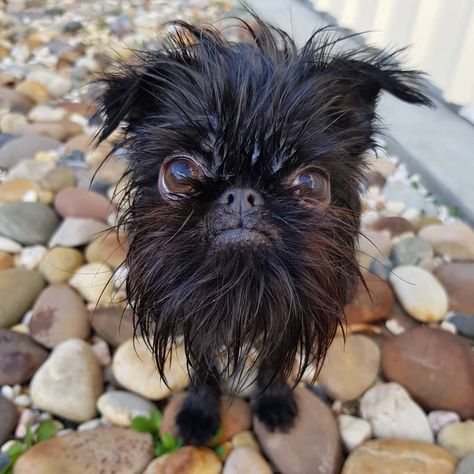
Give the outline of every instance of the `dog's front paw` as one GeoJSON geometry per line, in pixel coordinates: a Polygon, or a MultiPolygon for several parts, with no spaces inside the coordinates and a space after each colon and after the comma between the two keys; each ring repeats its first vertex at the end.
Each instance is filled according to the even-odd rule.
{"type": "Polygon", "coordinates": [[[277,390],[273,388],[267,392],[262,393],[252,401],[252,410],[259,420],[263,423],[267,430],[272,432],[277,430],[287,432],[292,426],[297,414],[297,405],[293,393],[289,387],[285,385],[277,390]]]}
{"type": "Polygon", "coordinates": [[[217,432],[219,427],[219,408],[217,403],[213,400],[207,400],[206,398],[198,397],[188,396],[178,413],[176,419],[176,423],[178,430],[178,436],[185,444],[196,445],[206,445],[214,436],[217,432]]]}

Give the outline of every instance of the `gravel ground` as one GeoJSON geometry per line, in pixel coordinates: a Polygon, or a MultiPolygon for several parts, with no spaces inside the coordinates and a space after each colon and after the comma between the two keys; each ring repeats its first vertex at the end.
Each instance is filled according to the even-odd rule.
{"type": "Polygon", "coordinates": [[[296,390],[300,416],[290,433],[270,433],[253,421],[246,396],[228,401],[221,415],[221,430],[209,447],[182,447],[175,437],[174,417],[188,386],[183,347],[176,347],[169,374],[170,389],[155,374],[153,359],[142,341],[132,341],[133,329],[122,283],[126,272],[122,265],[127,251],[127,236],[100,232],[117,221],[113,197],[127,162],[119,152],[99,169],[115,138],[93,150],[90,141],[98,125],[91,121],[98,86],[87,85],[97,72],[106,71],[116,56],[130,57],[128,47],[148,47],[165,28],[163,22],[176,18],[211,23],[238,10],[229,2],[193,1],[106,2],[48,2],[48,9],[38,3],[7,2],[9,11],[0,15],[0,443],[0,473],[109,473],[310,474],[314,473],[473,474],[474,464],[474,231],[451,209],[435,201],[416,176],[410,176],[398,159],[382,152],[377,159],[369,155],[359,259],[371,297],[362,286],[346,309],[348,327],[345,342],[341,333],[336,339],[316,383],[309,374],[296,390]],[[90,190],[89,185],[94,172],[98,172],[90,190]]]}

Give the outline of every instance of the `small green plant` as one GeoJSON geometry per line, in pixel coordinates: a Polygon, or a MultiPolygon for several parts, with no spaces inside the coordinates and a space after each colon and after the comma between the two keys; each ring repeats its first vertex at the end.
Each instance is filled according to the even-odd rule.
{"type": "Polygon", "coordinates": [[[155,454],[157,457],[165,454],[174,452],[183,446],[180,440],[171,434],[167,433],[160,434],[159,430],[162,417],[161,411],[155,410],[151,412],[150,417],[142,416],[138,416],[132,419],[132,426],[136,431],[144,433],[151,433],[153,440],[155,454]]]}
{"type": "Polygon", "coordinates": [[[454,206],[449,208],[449,215],[452,217],[460,217],[461,213],[460,209],[458,207],[454,206]]]}
{"type": "Polygon", "coordinates": [[[18,458],[33,446],[56,435],[56,427],[53,420],[48,420],[41,423],[33,433],[30,425],[27,425],[26,432],[23,442],[18,440],[14,441],[8,448],[5,453],[1,453],[6,456],[6,464],[0,468],[0,474],[12,474],[14,465],[18,458]]]}

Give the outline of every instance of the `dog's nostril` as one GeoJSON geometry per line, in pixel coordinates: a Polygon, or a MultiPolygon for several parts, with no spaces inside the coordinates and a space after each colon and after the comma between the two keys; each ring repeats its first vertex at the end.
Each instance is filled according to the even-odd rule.
{"type": "Polygon", "coordinates": [[[218,200],[219,204],[223,205],[237,213],[244,212],[258,206],[263,205],[263,197],[256,191],[249,188],[242,188],[234,187],[224,192],[218,200]]]}
{"type": "Polygon", "coordinates": [[[255,199],[254,192],[253,194],[250,190],[247,194],[247,200],[248,202],[252,207],[255,206],[255,199]]]}
{"type": "Polygon", "coordinates": [[[234,195],[232,193],[228,193],[226,197],[225,202],[227,205],[231,205],[233,203],[234,199],[234,195]]]}

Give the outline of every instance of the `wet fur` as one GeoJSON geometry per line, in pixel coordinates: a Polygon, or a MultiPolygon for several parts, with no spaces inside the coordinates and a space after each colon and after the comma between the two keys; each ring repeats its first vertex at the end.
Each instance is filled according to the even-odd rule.
{"type": "Polygon", "coordinates": [[[224,378],[240,376],[249,359],[257,374],[261,395],[253,402],[254,410],[269,429],[289,428],[297,410],[286,382],[290,377],[297,382],[310,365],[320,366],[338,328],[344,321],[344,308],[360,276],[354,252],[359,230],[360,203],[358,193],[364,170],[363,152],[374,147],[373,136],[377,129],[376,102],[382,88],[408,103],[429,104],[428,99],[420,91],[417,72],[401,70],[392,55],[367,49],[336,52],[340,39],[329,29],[318,30],[300,51],[285,33],[254,18],[255,27],[241,23],[250,40],[240,43],[229,43],[218,30],[176,22],[176,32],[165,39],[161,49],[137,53],[136,65],[126,64],[104,79],[106,89],[100,106],[104,122],[98,140],[104,140],[124,120],[124,139],[117,145],[128,150],[130,166],[122,220],[129,237],[127,292],[138,326],[150,341],[160,374],[165,378],[167,357],[174,342],[182,336],[193,381],[192,393],[178,417],[179,432],[187,442],[202,443],[211,437],[218,425],[219,385],[224,378]],[[249,218],[275,238],[266,248],[230,248],[212,253],[210,244],[215,227],[224,226],[227,218],[216,202],[223,191],[235,185],[255,188],[263,197],[266,205],[249,218]],[[196,183],[196,194],[171,204],[161,198],[156,185],[161,164],[167,156],[181,152],[201,157],[212,175],[203,183],[196,183]],[[331,202],[328,207],[320,206],[309,198],[301,199],[284,183],[292,173],[309,164],[319,166],[331,177],[331,202]]]}

